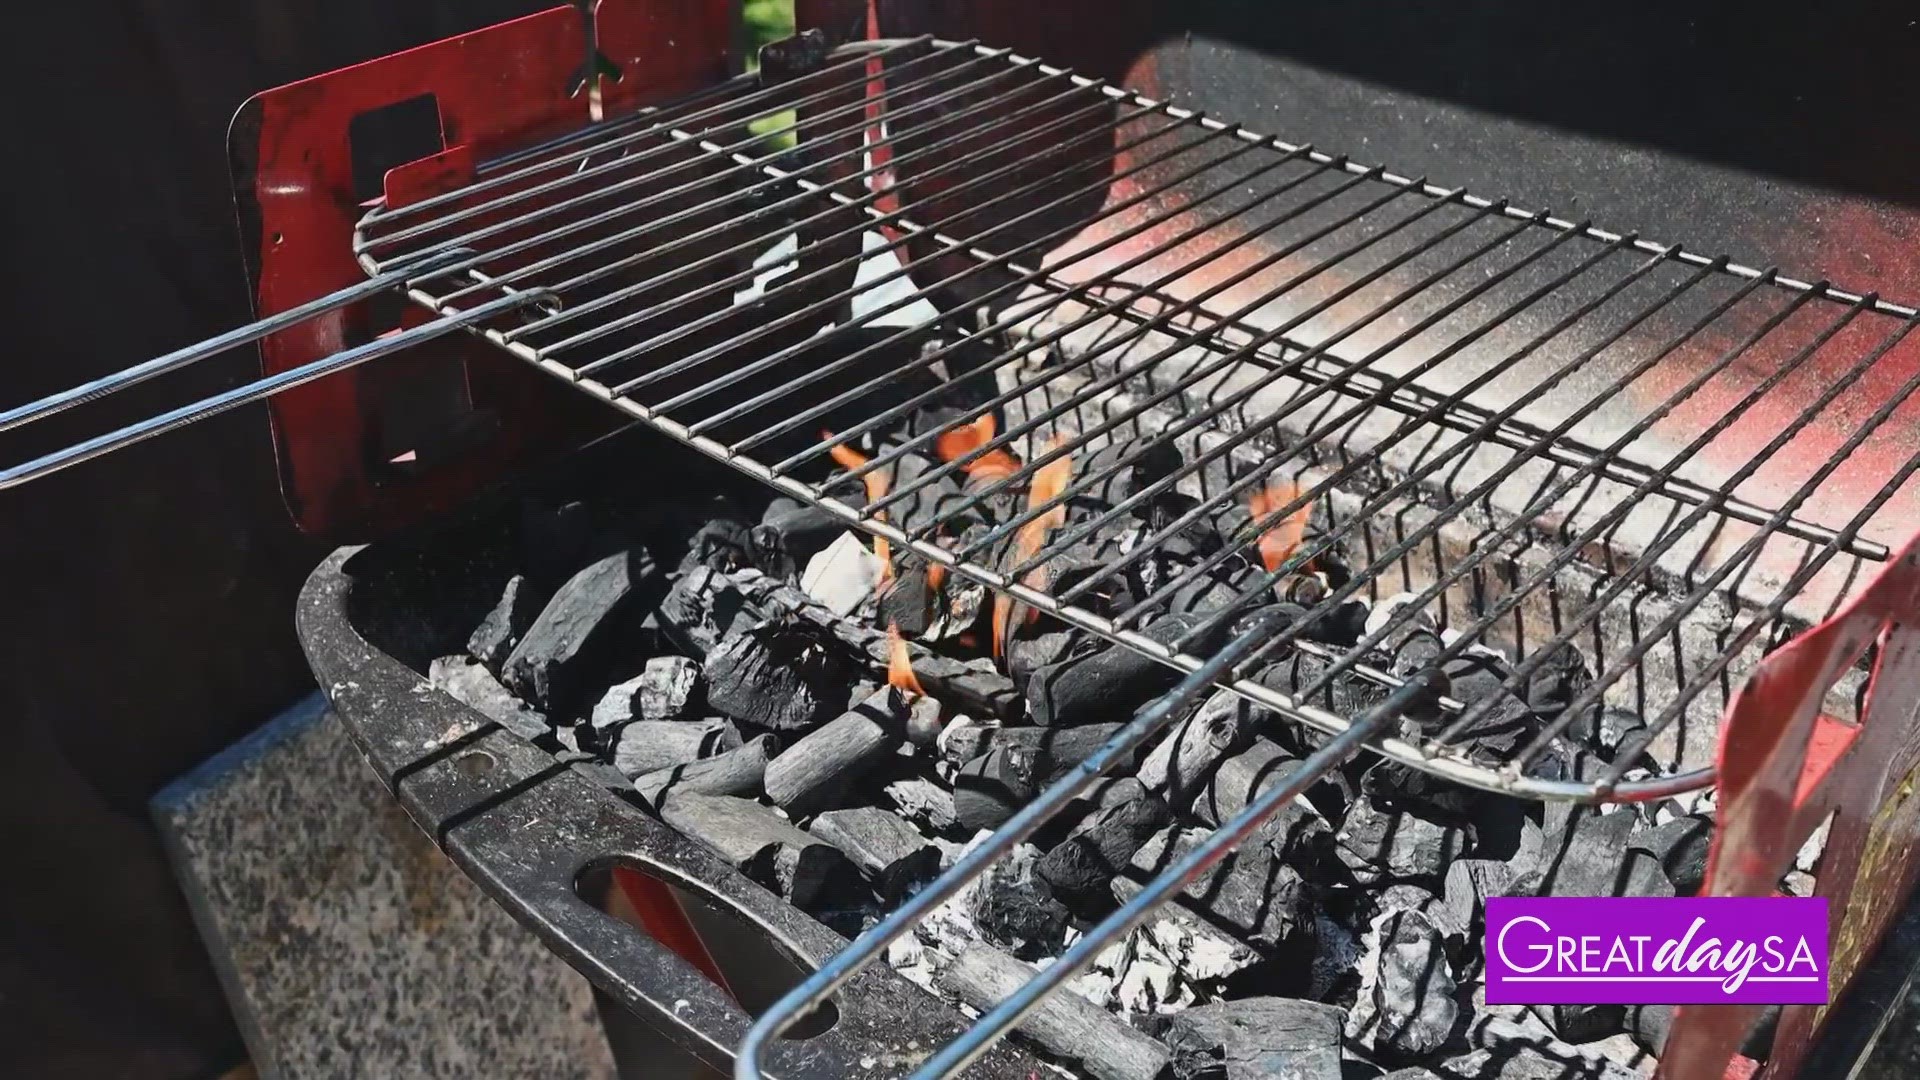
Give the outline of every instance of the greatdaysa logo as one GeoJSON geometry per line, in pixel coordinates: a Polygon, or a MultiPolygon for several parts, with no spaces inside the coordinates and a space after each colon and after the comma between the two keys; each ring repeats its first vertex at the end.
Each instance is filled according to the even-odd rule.
{"type": "Polygon", "coordinates": [[[1489,898],[1484,946],[1487,1003],[1494,1004],[1686,1004],[1703,1003],[1824,1004],[1828,1002],[1828,916],[1825,898],[1511,898],[1489,898]]]}

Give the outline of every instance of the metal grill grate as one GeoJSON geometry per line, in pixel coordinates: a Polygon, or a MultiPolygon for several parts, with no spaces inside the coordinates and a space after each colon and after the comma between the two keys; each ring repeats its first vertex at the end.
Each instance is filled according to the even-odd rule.
{"type": "Polygon", "coordinates": [[[1711,727],[1732,684],[1779,638],[1837,603],[1861,564],[1887,557],[1885,522],[1920,460],[1889,422],[1920,385],[1920,363],[1905,363],[1914,310],[1426,184],[1228,125],[1001,50],[924,39],[844,47],[817,69],[776,83],[749,76],[489,164],[464,188],[365,216],[355,243],[369,273],[468,248],[410,283],[411,297],[442,315],[539,289],[557,299],[487,323],[487,339],[682,441],[994,591],[1210,680],[1326,734],[1364,735],[1329,694],[1345,678],[1381,687],[1383,716],[1431,692],[1395,677],[1374,650],[1423,610],[1445,610],[1446,658],[1488,646],[1519,657],[1507,687],[1517,690],[1566,641],[1587,650],[1597,678],[1550,729],[1503,761],[1465,752],[1461,741],[1488,710],[1441,695],[1442,721],[1374,742],[1389,757],[1479,787],[1555,799],[1655,799],[1710,783],[1711,727]],[[1302,622],[1215,649],[1230,628],[1209,619],[1172,639],[1147,630],[1184,589],[1307,505],[1326,519],[1298,552],[1246,588],[1255,597],[1339,545],[1354,570],[1313,606],[1412,592],[1347,650],[1302,637],[1302,622]],[[1554,776],[1539,766],[1550,743],[1590,705],[1623,702],[1642,714],[1662,768],[1554,776]],[[1163,441],[1183,449],[1183,464],[1021,557],[1005,554],[1022,524],[1121,477],[1163,441]],[[1232,543],[1115,611],[1103,591],[1196,519],[1234,520],[1232,543]],[[1169,488],[1190,496],[1189,511],[1144,527],[1099,570],[1054,589],[1033,574],[1169,488]],[[1006,421],[985,445],[915,476],[894,468],[939,439],[932,428],[876,445],[922,407],[959,404],[961,421],[994,411],[1006,421]],[[1025,489],[1038,470],[1063,459],[1075,468],[1066,491],[986,530],[958,527],[978,505],[1025,489]],[[907,512],[916,498],[1002,447],[1024,463],[929,514],[907,512]],[[1283,692],[1248,674],[1288,647],[1317,659],[1318,676],[1283,692]],[[870,500],[829,464],[836,446],[864,447],[855,477],[889,471],[891,490],[870,500]],[[1297,482],[1286,496],[1232,516],[1277,473],[1297,482]]]}

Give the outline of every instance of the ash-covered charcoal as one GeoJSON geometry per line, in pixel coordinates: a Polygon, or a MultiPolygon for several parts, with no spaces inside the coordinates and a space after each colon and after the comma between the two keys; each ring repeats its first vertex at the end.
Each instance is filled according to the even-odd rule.
{"type": "MultiPolygon", "coordinates": [[[[1268,953],[1283,949],[1311,950],[1315,910],[1309,888],[1298,872],[1284,861],[1285,823],[1270,820],[1237,848],[1184,888],[1178,903],[1201,918],[1268,953]]],[[[1113,879],[1114,898],[1124,902],[1136,894],[1145,882],[1187,856],[1210,836],[1209,830],[1173,826],[1148,839],[1133,856],[1127,875],[1113,879]]]]}
{"type": "Polygon", "coordinates": [[[1173,1053],[1172,1075],[1177,1080],[1342,1080],[1341,1042],[1345,1011],[1333,1005],[1287,998],[1257,997],[1191,1007],[1168,1017],[1159,1035],[1173,1053]]]}
{"type": "Polygon", "coordinates": [[[675,828],[701,841],[746,875],[806,911],[816,912],[850,894],[860,878],[842,851],[806,833],[768,809],[746,799],[688,793],[666,799],[661,808],[662,817],[675,828]]]}
{"type": "Polygon", "coordinates": [[[1715,822],[1710,814],[1695,814],[1679,817],[1652,828],[1639,827],[1628,837],[1628,848],[1652,855],[1678,896],[1695,896],[1703,885],[1715,822]]]}
{"type": "Polygon", "coordinates": [[[936,836],[952,837],[961,831],[952,792],[931,780],[921,777],[909,777],[890,782],[882,792],[902,817],[927,833],[936,836]]]}
{"type": "MultiPolygon", "coordinates": [[[[1172,615],[1202,616],[1221,621],[1223,613],[1248,611],[1267,602],[1271,597],[1256,590],[1266,573],[1260,567],[1235,559],[1227,559],[1181,582],[1162,601],[1165,610],[1172,615]]],[[[1203,644],[1192,648],[1203,653],[1218,645],[1225,628],[1203,644]]]]}
{"type": "Polygon", "coordinates": [[[848,616],[859,610],[873,595],[885,576],[885,563],[852,532],[843,532],[832,543],[809,559],[801,578],[801,587],[805,592],[837,615],[848,616]]]}
{"type": "Polygon", "coordinates": [[[429,683],[522,739],[535,740],[549,735],[552,729],[547,717],[513,695],[480,663],[465,656],[448,656],[432,661],[429,671],[429,683]]]}
{"type": "Polygon", "coordinates": [[[1597,753],[1604,762],[1631,764],[1643,754],[1650,736],[1647,726],[1637,712],[1617,707],[1593,705],[1586,708],[1566,729],[1567,736],[1597,753]]]}
{"type": "Polygon", "coordinates": [[[704,566],[700,566],[679,575],[649,618],[663,634],[691,656],[703,658],[729,633],[750,627],[761,620],[762,614],[729,578],[704,566]]]}
{"type": "Polygon", "coordinates": [[[1361,961],[1362,991],[1348,1019],[1346,1034],[1357,1042],[1390,1053],[1420,1058],[1435,1053],[1451,1039],[1459,1014],[1456,985],[1450,970],[1442,937],[1422,913],[1398,909],[1376,917],[1369,928],[1361,961]]]}
{"type": "MultiPolygon", "coordinates": [[[[1039,667],[1026,683],[1026,697],[1033,721],[1043,726],[1062,727],[1088,723],[1122,721],[1148,700],[1177,683],[1179,672],[1124,645],[1112,644],[1100,650],[1039,667]]],[[[1200,616],[1175,616],[1162,617],[1144,630],[1144,636],[1162,644],[1172,644],[1202,623],[1200,616]]]]}
{"type": "Polygon", "coordinates": [[[1495,760],[1509,760],[1537,736],[1542,725],[1526,702],[1505,688],[1504,682],[1512,673],[1505,661],[1484,653],[1469,651],[1444,663],[1441,668],[1452,695],[1470,708],[1487,707],[1488,711],[1450,744],[1478,756],[1495,760]]]}
{"type": "Polygon", "coordinates": [[[516,574],[508,580],[498,601],[472,633],[467,644],[468,653],[497,676],[513,649],[533,624],[544,605],[547,596],[524,575],[516,574]]]}
{"type": "Polygon", "coordinates": [[[1127,868],[1136,852],[1152,837],[1173,822],[1172,814],[1165,802],[1133,781],[1136,794],[1092,812],[1036,863],[1036,873],[1048,883],[1055,895],[1071,900],[1106,899],[1110,882],[1127,868]]]}
{"type": "Polygon", "coordinates": [[[868,806],[822,812],[808,826],[808,831],[840,849],[869,880],[885,900],[900,900],[940,872],[941,850],[897,816],[877,807],[868,806]]]}
{"type": "Polygon", "coordinates": [[[983,874],[970,893],[968,913],[986,940],[1022,959],[1037,959],[1058,955],[1065,947],[1071,914],[1035,871],[1040,852],[1030,845],[1020,844],[983,874]]]}
{"type": "Polygon", "coordinates": [[[1142,784],[1174,806],[1188,806],[1199,796],[1221,759],[1245,747],[1252,738],[1251,727],[1239,704],[1243,699],[1229,691],[1216,691],[1197,711],[1173,724],[1142,762],[1136,775],[1142,784]]]}
{"type": "Polygon", "coordinates": [[[664,799],[686,793],[756,798],[763,792],[766,767],[779,748],[777,736],[762,734],[746,741],[739,746],[684,764],[653,771],[639,776],[632,781],[632,786],[648,804],[658,808],[664,799]]]}
{"type": "Polygon", "coordinates": [[[1501,861],[1463,858],[1456,860],[1447,868],[1442,894],[1438,902],[1428,913],[1433,925],[1451,940],[1462,944],[1475,942],[1484,916],[1485,900],[1489,897],[1506,895],[1516,876],[1512,867],[1501,861]]]}
{"type": "Polygon", "coordinates": [[[854,674],[805,624],[777,621],[729,631],[706,658],[707,701],[712,711],[758,728],[782,732],[802,731],[833,717],[854,674]]]}
{"type": "MultiPolygon", "coordinates": [[[[1070,769],[1089,758],[1125,726],[1120,723],[1105,723],[1066,728],[989,726],[971,723],[950,733],[944,741],[943,752],[958,764],[980,757],[996,748],[1018,746],[1032,756],[1037,783],[1043,787],[1056,781],[1070,769]]],[[[1139,755],[1137,750],[1119,759],[1108,773],[1114,775],[1134,770],[1139,755]]]]}
{"type": "Polygon", "coordinates": [[[619,729],[613,737],[613,763],[629,779],[716,755],[740,746],[743,740],[737,727],[725,718],[707,718],[698,720],[660,721],[635,721],[619,729]]]}
{"type": "Polygon", "coordinates": [[[797,818],[833,807],[846,797],[855,783],[895,753],[904,740],[909,709],[904,693],[889,687],[877,691],[858,706],[795,741],[768,766],[764,782],[769,799],[797,818]]]}
{"type": "Polygon", "coordinates": [[[1413,804],[1390,803],[1374,795],[1365,795],[1354,801],[1335,836],[1337,856],[1362,885],[1409,879],[1437,883],[1451,862],[1467,854],[1474,843],[1470,824],[1436,815],[1431,809],[1413,804]]]}
{"type": "MultiPolygon", "coordinates": [[[[1016,1030],[1061,1060],[1096,1080],[1164,1080],[1171,1056],[1164,1045],[1069,991],[1047,995],[1021,1020],[1016,1030]]],[[[936,977],[939,988],[982,1013],[1000,1003],[1034,977],[1034,968],[985,945],[973,945],[958,954],[936,977]]]]}
{"type": "Polygon", "coordinates": [[[699,711],[700,665],[692,659],[675,656],[661,656],[648,659],[640,675],[609,688],[595,705],[591,714],[591,726],[602,731],[636,720],[666,721],[685,718],[699,711]]]}
{"type": "Polygon", "coordinates": [[[1655,855],[1631,847],[1629,841],[1639,822],[1638,815],[1624,808],[1608,813],[1573,816],[1560,845],[1550,853],[1539,894],[1545,896],[1593,897],[1626,896],[1671,897],[1676,893],[1655,855]]]}
{"type": "Polygon", "coordinates": [[[601,558],[572,577],[555,592],[503,665],[501,681],[525,700],[548,711],[565,710],[573,704],[589,678],[626,629],[627,616],[645,608],[666,585],[650,558],[643,550],[631,549],[601,558]]]}

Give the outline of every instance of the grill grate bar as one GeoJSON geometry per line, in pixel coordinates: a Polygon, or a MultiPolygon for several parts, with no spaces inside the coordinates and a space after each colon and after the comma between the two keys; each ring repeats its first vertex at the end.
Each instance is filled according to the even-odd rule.
{"type": "Polygon", "coordinates": [[[1650,738],[1695,747],[1691,723],[1716,721],[1726,679],[1754,662],[1763,631],[1802,625],[1850,565],[1887,558],[1887,522],[1918,464],[1882,430],[1918,388],[1867,382],[1905,338],[1914,309],[1510,205],[1274,139],[1008,52],[926,39],[834,53],[822,69],[773,86],[750,77],[482,166],[474,186],[365,219],[356,243],[369,269],[466,243],[474,253],[413,283],[410,296],[441,313],[511,289],[548,289],[560,303],[480,331],[486,339],[694,448],[1036,612],[1114,641],[1331,736],[1355,732],[1361,716],[1329,696],[1349,677],[1433,718],[1373,720],[1354,737],[1394,760],[1489,790],[1577,800],[1662,798],[1709,782],[1711,769],[1680,752],[1620,761],[1600,780],[1553,772],[1547,758],[1586,705],[1642,703],[1650,738]],[[1487,647],[1506,656],[1502,691],[1519,693],[1559,646],[1600,641],[1594,678],[1575,708],[1513,752],[1488,757],[1473,736],[1495,705],[1395,667],[1386,649],[1397,633],[1444,612],[1444,661],[1487,647]],[[1331,561],[1347,574],[1316,589],[1312,612],[1404,594],[1346,645],[1317,639],[1305,618],[1274,628],[1224,664],[1213,647],[1243,612],[1331,561]],[[1838,424],[1848,453],[1798,476],[1782,451],[1838,424]],[[1270,566],[1252,556],[1269,529],[1310,509],[1326,519],[1270,566]],[[1733,553],[1702,575],[1681,565],[1707,557],[1699,536],[1732,527],[1733,553]],[[1269,663],[1295,652],[1318,662],[1295,681],[1271,683],[1269,663]],[[946,431],[977,419],[995,426],[956,453],[941,454],[946,431]],[[1198,528],[1215,544],[1162,568],[1161,553],[1198,528]],[[1189,612],[1179,605],[1222,573],[1225,602],[1189,612]],[[1832,479],[1873,477],[1862,497],[1836,507],[1832,479]],[[1062,487],[1026,498],[1035,476],[1073,466],[1062,487]],[[1733,611],[1719,637],[1673,631],[1733,611]],[[884,472],[889,489],[866,499],[852,482],[884,472]],[[1068,519],[1026,545],[1022,535],[1064,509],[1068,519]],[[970,466],[1010,452],[1012,465],[977,477],[970,466]],[[1197,616],[1171,636],[1154,625],[1177,612],[1197,616]],[[1171,466],[1140,474],[1169,445],[1180,449],[1171,466]],[[828,464],[841,447],[859,452],[852,470],[828,464]],[[791,149],[764,135],[767,123],[798,138],[791,149]]]}

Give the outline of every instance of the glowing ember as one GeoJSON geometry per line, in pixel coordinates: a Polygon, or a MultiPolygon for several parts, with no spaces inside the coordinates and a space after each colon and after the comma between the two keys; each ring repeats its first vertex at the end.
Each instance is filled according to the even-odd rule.
{"type": "MultiPolygon", "coordinates": [[[[884,470],[874,470],[861,475],[868,506],[886,497],[890,489],[889,477],[884,470]]],[[[866,465],[870,459],[845,443],[829,447],[829,455],[835,463],[850,471],[857,470],[866,465]]],[[[880,580],[882,587],[895,578],[890,555],[890,543],[883,537],[875,536],[873,549],[882,566],[880,580]]],[[[821,432],[822,440],[831,441],[835,436],[824,428],[821,432]]],[[[884,510],[874,514],[875,520],[885,520],[884,510]]]]}
{"type": "MultiPolygon", "coordinates": [[[[1308,501],[1264,530],[1256,541],[1262,563],[1269,572],[1275,572],[1301,545],[1313,505],[1308,501]]],[[[1248,510],[1256,522],[1298,499],[1299,489],[1291,480],[1270,480],[1264,489],[1249,494],[1248,510]]]]}
{"type": "MultiPolygon", "coordinates": [[[[1061,503],[1036,516],[1021,527],[1016,534],[1010,565],[1017,566],[1041,552],[1052,530],[1067,523],[1065,504],[1061,503]]],[[[1029,487],[1028,508],[1033,510],[1061,495],[1070,484],[1073,470],[1072,454],[1064,454],[1037,470],[1029,487]]],[[[1007,635],[1016,621],[1030,623],[1038,616],[1038,611],[1020,606],[1016,615],[1016,601],[1004,594],[997,594],[994,601],[992,653],[997,658],[1003,656],[1007,635]]],[[[1048,586],[1049,572],[1043,564],[1028,571],[1021,583],[1040,592],[1048,586]]],[[[1061,432],[1047,443],[1047,451],[1051,452],[1066,445],[1069,438],[1061,432]]]]}
{"type": "Polygon", "coordinates": [[[918,681],[913,669],[909,649],[896,623],[890,623],[887,632],[889,650],[888,673],[888,685],[903,692],[924,696],[926,692],[918,681]]]}
{"type": "MultiPolygon", "coordinates": [[[[997,424],[993,413],[987,413],[968,424],[958,424],[940,433],[935,442],[935,454],[943,462],[952,462],[978,449],[994,439],[997,432],[997,424]]],[[[962,470],[969,478],[990,481],[1004,480],[1017,472],[1021,465],[1020,460],[1003,448],[995,448],[962,465],[962,470]]]]}

